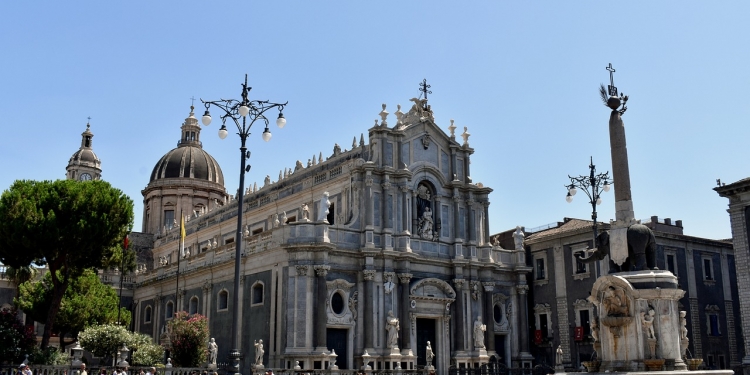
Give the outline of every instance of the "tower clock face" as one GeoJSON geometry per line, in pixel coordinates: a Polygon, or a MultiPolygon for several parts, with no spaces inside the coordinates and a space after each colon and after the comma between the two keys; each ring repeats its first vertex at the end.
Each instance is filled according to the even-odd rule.
{"type": "Polygon", "coordinates": [[[92,180],[92,176],[91,175],[87,173],[84,173],[80,175],[80,180],[83,181],[87,181],[92,180]]]}

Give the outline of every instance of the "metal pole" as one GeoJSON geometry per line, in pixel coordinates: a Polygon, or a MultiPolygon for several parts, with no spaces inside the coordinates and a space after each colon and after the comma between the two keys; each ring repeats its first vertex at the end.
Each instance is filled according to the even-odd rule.
{"type": "Polygon", "coordinates": [[[238,194],[238,203],[237,226],[235,241],[234,288],[232,312],[232,349],[229,356],[233,359],[233,363],[232,367],[235,375],[240,375],[240,336],[238,331],[239,325],[239,302],[241,254],[242,226],[245,169],[246,165],[246,140],[248,135],[245,125],[245,119],[243,116],[243,125],[242,130],[239,135],[241,139],[241,166],[239,187],[238,194]]]}

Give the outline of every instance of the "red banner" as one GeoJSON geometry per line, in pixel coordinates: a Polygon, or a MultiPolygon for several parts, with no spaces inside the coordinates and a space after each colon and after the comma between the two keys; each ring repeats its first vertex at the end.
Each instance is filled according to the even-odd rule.
{"type": "Polygon", "coordinates": [[[578,326],[576,327],[575,328],[574,335],[575,341],[582,341],[584,338],[584,332],[583,327],[578,326]]]}
{"type": "Polygon", "coordinates": [[[540,330],[535,330],[534,335],[534,340],[535,344],[541,344],[542,340],[542,331],[540,330]]]}

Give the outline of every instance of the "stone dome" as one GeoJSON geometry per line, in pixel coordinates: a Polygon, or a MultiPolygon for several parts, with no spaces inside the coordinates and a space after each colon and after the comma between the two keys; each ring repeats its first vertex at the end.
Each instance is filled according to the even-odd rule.
{"type": "Polygon", "coordinates": [[[171,178],[191,178],[205,180],[219,184],[224,186],[224,180],[222,171],[216,160],[199,146],[183,145],[181,145],[165,154],[156,164],[151,174],[150,182],[160,179],[171,178]]]}
{"type": "Polygon", "coordinates": [[[69,160],[69,164],[78,164],[87,163],[93,167],[99,167],[101,162],[95,153],[90,149],[80,149],[73,154],[69,160]]]}
{"type": "Polygon", "coordinates": [[[224,181],[222,170],[216,160],[202,148],[202,144],[200,141],[200,128],[193,112],[193,107],[191,107],[191,112],[181,127],[181,138],[178,142],[178,146],[165,154],[156,164],[150,176],[150,183],[160,179],[177,178],[188,178],[208,181],[219,184],[223,187],[224,181]]]}

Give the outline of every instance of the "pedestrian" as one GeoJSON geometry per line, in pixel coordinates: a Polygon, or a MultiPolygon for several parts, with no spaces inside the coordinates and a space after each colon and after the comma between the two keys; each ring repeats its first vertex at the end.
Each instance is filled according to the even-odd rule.
{"type": "Polygon", "coordinates": [[[86,365],[84,362],[82,365],[81,363],[81,368],[80,375],[88,375],[86,369],[86,365]]]}

